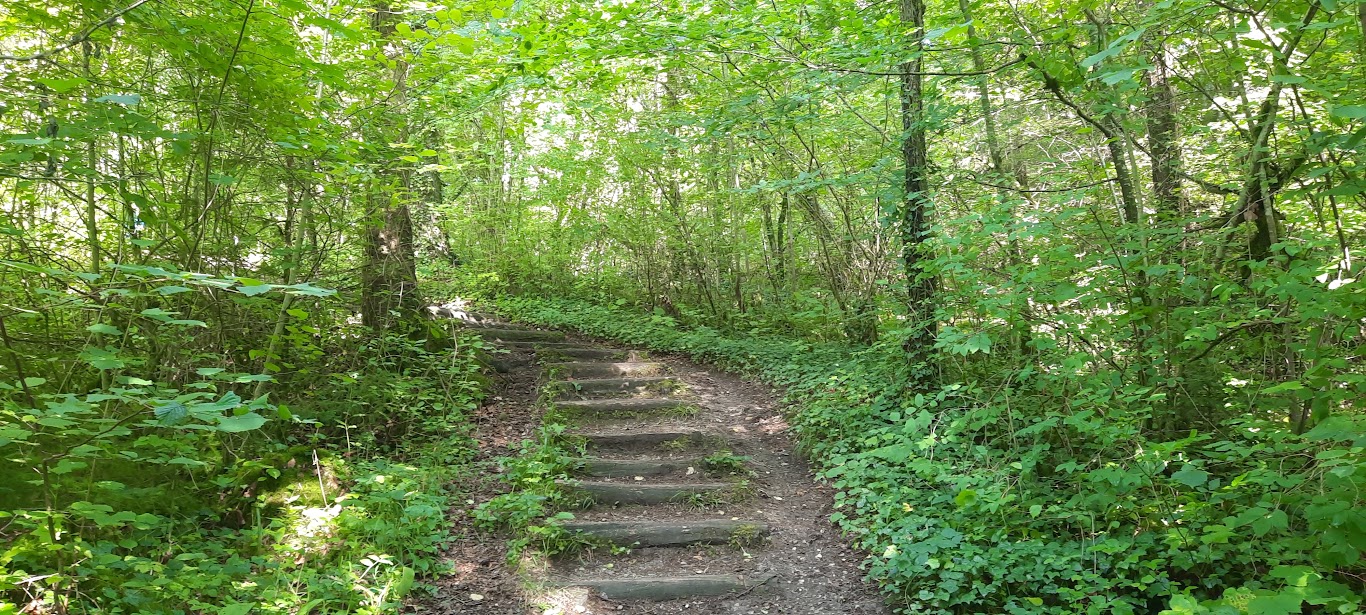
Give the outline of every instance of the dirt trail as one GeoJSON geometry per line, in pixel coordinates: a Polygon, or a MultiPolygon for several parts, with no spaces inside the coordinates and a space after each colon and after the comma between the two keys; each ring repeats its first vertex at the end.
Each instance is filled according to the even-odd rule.
{"type": "MultiPolygon", "coordinates": [[[[429,613],[536,614],[879,614],[890,613],[875,590],[862,580],[858,554],[848,549],[830,522],[831,491],[813,482],[808,466],[795,451],[774,390],[676,357],[647,354],[547,332],[494,328],[506,325],[482,323],[481,334],[513,352],[501,360],[505,385],[495,405],[503,415],[538,416],[532,407],[544,386],[561,413],[572,415],[570,432],[586,439],[588,455],[577,478],[565,486],[593,502],[568,525],[605,546],[555,558],[531,576],[534,587],[517,600],[508,595],[511,571],[485,561],[445,579],[438,598],[416,610],[429,613]]],[[[474,550],[456,545],[456,555],[488,559],[487,545],[474,550]]],[[[528,420],[513,420],[513,431],[529,432],[528,420]]],[[[518,438],[496,444],[515,446],[518,438]]]]}

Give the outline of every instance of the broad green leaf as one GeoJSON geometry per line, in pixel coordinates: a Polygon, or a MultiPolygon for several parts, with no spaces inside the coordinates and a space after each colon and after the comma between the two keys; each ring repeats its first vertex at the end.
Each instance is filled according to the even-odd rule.
{"type": "Polygon", "coordinates": [[[126,363],[123,359],[119,357],[116,351],[107,350],[95,347],[87,347],[79,353],[80,358],[99,370],[118,369],[125,367],[126,363]]]}
{"type": "Polygon", "coordinates": [[[1331,112],[1332,116],[1349,119],[1362,119],[1366,118],[1366,105],[1347,105],[1343,106],[1339,105],[1332,108],[1331,112]]]}
{"type": "Polygon", "coordinates": [[[123,333],[121,329],[111,325],[103,323],[96,323],[87,327],[86,330],[93,333],[116,336],[120,335],[123,333]]]}
{"type": "Polygon", "coordinates": [[[257,429],[266,424],[266,419],[261,415],[254,413],[249,413],[240,415],[220,417],[218,423],[218,427],[220,431],[229,432],[242,432],[257,429]]]}
{"type": "Polygon", "coordinates": [[[86,79],[78,77],[64,79],[52,78],[37,78],[35,81],[44,85],[51,89],[58,94],[64,94],[76,88],[89,83],[86,79]]]}
{"type": "Polygon", "coordinates": [[[1257,596],[1251,599],[1247,606],[1248,615],[1290,615],[1294,613],[1300,613],[1303,600],[1300,596],[1281,593],[1281,594],[1257,596]]]}
{"type": "Polygon", "coordinates": [[[187,416],[189,411],[186,405],[177,401],[172,401],[165,404],[154,407],[154,414],[163,424],[175,424],[182,420],[187,416]]]}
{"type": "Polygon", "coordinates": [[[249,297],[259,295],[268,292],[276,287],[275,285],[267,284],[262,284],[258,285],[242,286],[234,288],[234,290],[249,297]]]}
{"type": "Polygon", "coordinates": [[[96,98],[93,102],[110,103],[127,106],[135,106],[140,104],[142,100],[140,95],[136,94],[121,94],[117,95],[107,95],[96,98]]]}
{"type": "Polygon", "coordinates": [[[1185,464],[1181,469],[1173,474],[1172,478],[1177,481],[1190,487],[1201,487],[1207,484],[1209,479],[1209,473],[1190,464],[1185,464]]]}

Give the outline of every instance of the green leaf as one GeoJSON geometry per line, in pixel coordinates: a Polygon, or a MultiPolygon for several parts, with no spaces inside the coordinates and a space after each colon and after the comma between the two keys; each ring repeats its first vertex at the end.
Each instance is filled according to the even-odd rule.
{"type": "Polygon", "coordinates": [[[183,403],[176,401],[172,401],[154,408],[154,414],[163,424],[175,424],[184,419],[188,414],[189,410],[183,403]]]}
{"type": "Polygon", "coordinates": [[[170,285],[172,286],[164,286],[156,288],[156,292],[164,296],[167,295],[171,295],[186,292],[192,292],[192,289],[184,286],[170,285]]]}
{"type": "Polygon", "coordinates": [[[335,295],[337,291],[330,289],[326,289],[313,286],[307,283],[301,283],[282,287],[288,292],[295,294],[319,297],[327,297],[335,295]]]}
{"type": "Polygon", "coordinates": [[[44,85],[51,89],[58,94],[64,94],[77,87],[87,84],[87,79],[77,77],[68,79],[46,78],[37,78],[35,81],[44,85]]]}
{"type": "Polygon", "coordinates": [[[118,369],[122,368],[126,366],[126,362],[117,356],[116,352],[92,346],[84,348],[79,355],[80,358],[99,370],[118,369]]]}
{"type": "Polygon", "coordinates": [[[162,322],[169,322],[175,314],[174,312],[170,312],[160,308],[147,308],[140,312],[141,315],[150,319],[162,322]]]}
{"type": "Polygon", "coordinates": [[[1251,522],[1251,526],[1256,536],[1261,537],[1275,530],[1284,530],[1288,528],[1288,516],[1284,511],[1277,509],[1264,516],[1258,517],[1251,522]]]}
{"type": "Polygon", "coordinates": [[[978,495],[976,491],[971,489],[964,489],[957,494],[954,499],[955,504],[959,507],[965,507],[974,504],[978,499],[978,495]]]}
{"type": "Polygon", "coordinates": [[[86,330],[92,333],[117,336],[122,334],[122,330],[114,326],[103,323],[96,323],[87,327],[86,330]]]}
{"type": "Polygon", "coordinates": [[[227,391],[215,402],[204,404],[197,404],[193,410],[198,413],[220,412],[237,408],[241,406],[243,402],[241,398],[234,391],[227,391]]]}
{"type": "Polygon", "coordinates": [[[252,285],[236,287],[233,290],[250,297],[266,293],[275,288],[275,285],[267,284],[261,284],[259,285],[252,285]]]}
{"type": "Polygon", "coordinates": [[[1366,105],[1346,105],[1344,106],[1334,106],[1331,111],[1332,116],[1348,119],[1361,119],[1366,118],[1366,105]]]}
{"type": "Polygon", "coordinates": [[[1208,481],[1209,477],[1209,473],[1204,471],[1193,465],[1189,464],[1185,464],[1182,469],[1176,472],[1172,476],[1173,479],[1192,488],[1204,486],[1208,481]]]}
{"type": "Polygon", "coordinates": [[[220,417],[218,423],[218,427],[220,431],[235,433],[258,429],[266,423],[266,419],[261,415],[254,413],[247,413],[242,415],[220,417]]]}
{"type": "Polygon", "coordinates": [[[127,106],[135,106],[141,103],[141,96],[137,94],[124,94],[120,95],[107,95],[96,98],[93,102],[110,103],[127,106]]]}
{"type": "Polygon", "coordinates": [[[31,388],[37,387],[42,385],[46,383],[47,379],[39,377],[24,377],[24,385],[31,388]]]}
{"type": "Polygon", "coordinates": [[[228,605],[220,609],[220,615],[247,615],[256,605],[252,603],[237,603],[235,604],[228,605]]]}
{"type": "Polygon", "coordinates": [[[1274,594],[1276,595],[1254,597],[1248,602],[1247,611],[1249,615],[1288,615],[1301,612],[1302,597],[1288,594],[1274,594]]]}

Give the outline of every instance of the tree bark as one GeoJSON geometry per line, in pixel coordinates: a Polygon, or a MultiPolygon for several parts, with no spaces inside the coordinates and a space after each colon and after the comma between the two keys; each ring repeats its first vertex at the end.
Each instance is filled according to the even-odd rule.
{"type": "Polygon", "coordinates": [[[932,385],[936,378],[930,360],[938,330],[935,315],[935,279],[925,266],[929,260],[928,240],[930,235],[929,222],[932,206],[928,182],[929,167],[927,139],[924,118],[922,61],[925,8],[923,0],[900,0],[900,21],[913,31],[912,58],[901,65],[900,87],[903,136],[902,153],[905,166],[903,183],[904,195],[899,218],[904,272],[908,288],[908,309],[911,320],[911,333],[904,344],[908,360],[916,368],[920,386],[932,385]]]}
{"type": "MultiPolygon", "coordinates": [[[[381,169],[378,174],[382,181],[371,182],[368,192],[370,219],[366,221],[364,249],[365,263],[362,269],[362,290],[361,313],[363,325],[377,329],[389,329],[400,322],[418,318],[420,303],[416,285],[414,238],[408,199],[411,193],[411,173],[403,168],[387,168],[384,162],[377,162],[381,169]]],[[[377,1],[372,25],[385,44],[385,53],[392,62],[391,76],[394,90],[383,114],[394,118],[394,126],[381,126],[388,142],[406,143],[408,137],[405,116],[408,65],[403,55],[402,42],[395,39],[395,24],[398,17],[387,1],[377,1]]]]}

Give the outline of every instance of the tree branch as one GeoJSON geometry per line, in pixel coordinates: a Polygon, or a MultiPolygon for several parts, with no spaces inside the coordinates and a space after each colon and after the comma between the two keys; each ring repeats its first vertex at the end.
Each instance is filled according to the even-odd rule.
{"type": "Polygon", "coordinates": [[[97,30],[111,24],[124,15],[153,0],[137,0],[132,4],[117,11],[100,21],[90,26],[66,42],[53,48],[26,56],[0,55],[0,61],[30,62],[47,58],[89,40],[97,30]]]}

